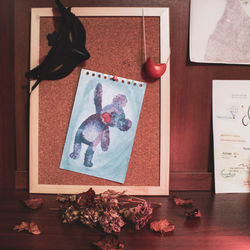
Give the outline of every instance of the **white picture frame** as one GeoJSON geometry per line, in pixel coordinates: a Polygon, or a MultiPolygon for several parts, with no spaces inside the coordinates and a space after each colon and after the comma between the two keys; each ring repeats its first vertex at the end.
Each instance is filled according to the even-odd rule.
{"type": "MultiPolygon", "coordinates": [[[[126,190],[128,194],[137,195],[169,195],[169,171],[170,125],[170,62],[169,58],[170,52],[169,27],[169,8],[138,8],[130,7],[126,8],[108,7],[74,7],[70,10],[77,16],[93,16],[97,17],[110,16],[122,16],[127,17],[142,16],[143,12],[145,17],[150,16],[159,17],[160,21],[160,61],[168,63],[166,72],[160,79],[161,86],[160,101],[160,153],[160,175],[159,186],[105,186],[94,185],[90,186],[98,193],[110,189],[117,191],[122,191],[126,190]]],[[[38,180],[39,162],[39,86],[30,94],[30,106],[29,159],[29,189],[30,193],[62,193],[69,194],[83,192],[91,187],[88,185],[63,185],[39,184],[38,180]]],[[[57,15],[52,8],[31,8],[31,33],[30,56],[30,67],[31,69],[39,64],[40,21],[40,18],[45,17],[52,17],[57,15]]],[[[31,80],[30,85],[32,87],[35,81],[31,80]]]]}

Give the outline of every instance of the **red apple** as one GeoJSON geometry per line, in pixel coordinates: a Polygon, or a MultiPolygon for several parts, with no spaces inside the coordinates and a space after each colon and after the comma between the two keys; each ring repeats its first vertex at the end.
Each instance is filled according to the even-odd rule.
{"type": "Polygon", "coordinates": [[[152,57],[148,58],[145,66],[146,72],[149,77],[156,79],[160,78],[164,73],[166,70],[166,63],[155,64],[152,58],[150,58],[152,57]]]}

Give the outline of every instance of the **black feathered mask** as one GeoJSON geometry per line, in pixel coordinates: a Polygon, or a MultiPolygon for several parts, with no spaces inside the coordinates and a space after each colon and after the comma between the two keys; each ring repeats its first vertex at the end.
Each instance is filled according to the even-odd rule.
{"type": "Polygon", "coordinates": [[[55,0],[56,3],[61,14],[61,22],[59,32],[55,31],[47,36],[49,46],[53,46],[52,47],[45,58],[41,64],[26,73],[26,77],[29,79],[35,79],[37,80],[32,87],[32,91],[43,80],[55,80],[63,78],[70,74],[74,69],[78,65],[82,62],[88,59],[90,56],[89,52],[85,49],[86,37],[86,32],[83,25],[77,17],[72,13],[70,8],[66,8],[61,4],[60,0],[55,0]]]}

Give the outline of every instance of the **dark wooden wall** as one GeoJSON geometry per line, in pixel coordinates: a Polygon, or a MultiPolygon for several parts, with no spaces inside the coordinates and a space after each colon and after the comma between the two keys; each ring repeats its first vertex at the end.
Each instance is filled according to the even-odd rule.
{"type": "Polygon", "coordinates": [[[1,74],[0,87],[0,190],[14,189],[15,165],[15,113],[14,109],[15,105],[14,98],[14,85],[13,62],[14,58],[13,53],[13,21],[14,7],[13,1],[9,0],[0,2],[0,32],[1,36],[0,43],[0,70],[1,74]]]}
{"type": "MultiPolygon", "coordinates": [[[[171,137],[170,160],[170,190],[211,190],[213,186],[213,154],[211,118],[211,107],[212,79],[248,79],[250,75],[249,66],[199,64],[190,62],[188,53],[189,43],[189,0],[111,0],[107,1],[89,0],[84,1],[80,0],[61,0],[66,6],[88,6],[101,7],[105,6],[114,7],[170,7],[171,70],[171,137]]],[[[31,0],[7,0],[1,2],[1,35],[5,34],[4,39],[0,39],[1,49],[1,60],[0,104],[1,114],[0,133],[1,137],[0,156],[0,187],[13,187],[15,160],[16,162],[16,188],[27,188],[28,166],[28,101],[27,82],[24,75],[28,68],[29,60],[29,21],[31,7],[45,7],[56,6],[52,0],[37,1],[31,0]],[[14,125],[14,120],[16,120],[16,131],[14,125]],[[14,146],[16,140],[16,154],[14,146]],[[13,23],[16,28],[13,30],[13,23]],[[14,107],[16,112],[15,116],[14,107]]]]}

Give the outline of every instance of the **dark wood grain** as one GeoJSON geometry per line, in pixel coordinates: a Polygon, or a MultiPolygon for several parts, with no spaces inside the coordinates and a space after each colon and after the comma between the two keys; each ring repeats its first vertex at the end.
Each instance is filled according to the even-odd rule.
{"type": "MultiPolygon", "coordinates": [[[[250,194],[226,194],[214,195],[209,192],[176,192],[171,194],[170,198],[164,197],[151,197],[145,198],[153,202],[162,202],[162,206],[154,210],[153,216],[152,220],[167,219],[173,223],[176,227],[175,231],[165,236],[150,231],[148,227],[136,232],[131,227],[127,226],[122,229],[121,233],[117,234],[119,240],[124,242],[127,249],[183,249],[187,250],[191,249],[208,250],[214,249],[243,250],[250,248],[250,215],[248,211],[250,206],[250,194]],[[185,208],[174,205],[171,199],[174,195],[180,196],[184,198],[192,198],[194,201],[194,206],[201,209],[202,219],[187,219],[184,215],[185,208]]],[[[45,202],[43,207],[36,211],[31,210],[25,207],[20,201],[28,197],[28,194],[23,192],[17,192],[9,196],[2,197],[0,205],[0,249],[10,250],[23,249],[27,250],[72,249],[93,249],[90,243],[98,240],[105,235],[100,229],[92,229],[80,224],[62,224],[58,216],[58,212],[50,208],[57,208],[58,204],[55,200],[55,195],[38,195],[44,198],[45,202]],[[34,221],[38,224],[42,234],[37,236],[24,232],[19,233],[12,231],[13,226],[21,222],[23,220],[34,221]]]]}
{"type": "Polygon", "coordinates": [[[14,184],[15,156],[15,126],[14,95],[14,90],[13,59],[13,20],[14,6],[13,1],[9,0],[0,2],[0,32],[1,36],[0,43],[0,70],[1,74],[0,89],[0,155],[0,190],[9,189],[14,189],[14,184]]]}

